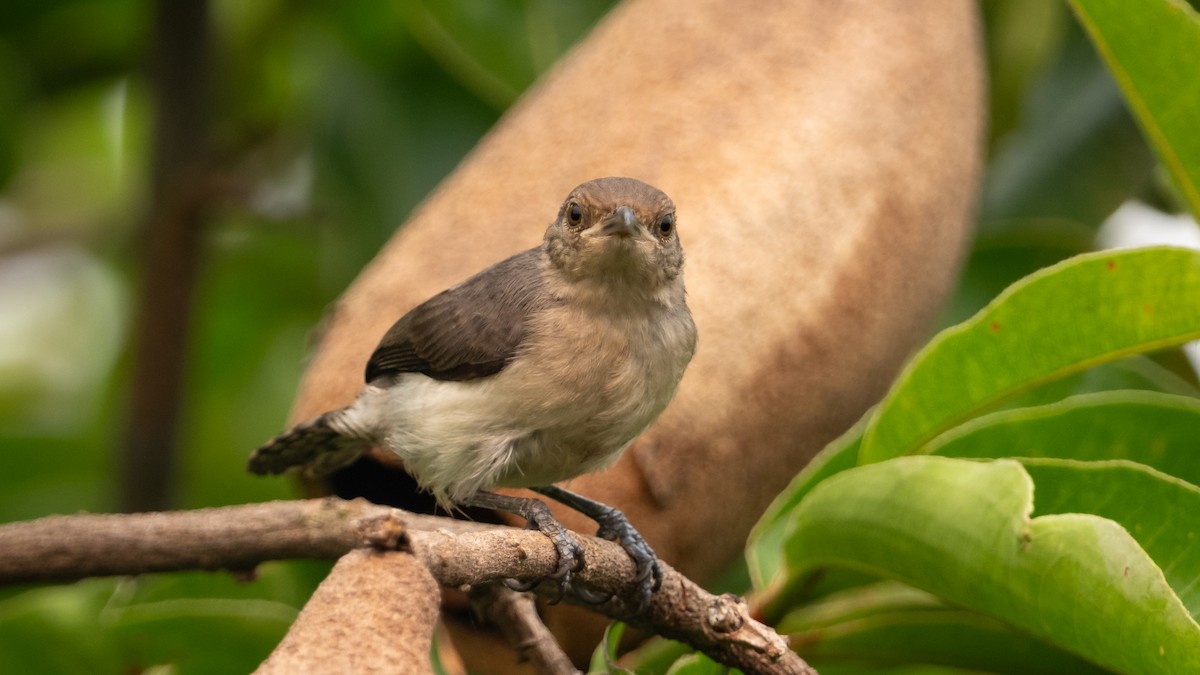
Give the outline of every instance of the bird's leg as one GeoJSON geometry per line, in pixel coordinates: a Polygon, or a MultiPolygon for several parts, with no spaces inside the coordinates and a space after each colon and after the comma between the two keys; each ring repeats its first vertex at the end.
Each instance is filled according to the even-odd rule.
{"type": "MultiPolygon", "coordinates": [[[[656,556],[653,550],[620,510],[554,485],[531,488],[537,492],[553,499],[595,520],[600,526],[596,536],[619,543],[635,562],[637,573],[636,579],[641,585],[641,595],[638,605],[639,609],[644,608],[648,602],[652,593],[658,590],[662,583],[662,572],[656,556]]],[[[593,601],[584,596],[584,600],[593,601]]]]}
{"type": "MultiPolygon", "coordinates": [[[[529,528],[538,530],[552,540],[557,552],[559,560],[557,569],[550,577],[559,583],[560,598],[563,590],[569,587],[571,574],[583,566],[583,548],[571,534],[554,516],[546,505],[537,499],[505,495],[483,491],[479,491],[459,503],[462,505],[493,509],[517,515],[525,519],[529,528]]],[[[509,580],[506,584],[514,590],[527,591],[536,586],[538,582],[523,584],[509,580]]]]}

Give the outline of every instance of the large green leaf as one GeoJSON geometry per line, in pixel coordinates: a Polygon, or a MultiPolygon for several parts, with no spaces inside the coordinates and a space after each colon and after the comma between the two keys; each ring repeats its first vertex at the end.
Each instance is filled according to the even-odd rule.
{"type": "MultiPolygon", "coordinates": [[[[1024,457],[1059,457],[1085,460],[1130,459],[1199,485],[1200,467],[1193,454],[1200,449],[1196,428],[1200,428],[1200,403],[1195,389],[1149,359],[1135,356],[1074,374],[1019,396],[1017,401],[1033,407],[1015,408],[979,417],[954,428],[930,442],[921,451],[951,457],[997,458],[1017,455],[1024,457]]],[[[754,588],[773,596],[781,590],[772,584],[779,581],[784,567],[782,543],[786,536],[788,514],[820,481],[856,465],[863,432],[874,411],[869,412],[849,430],[821,451],[773,502],[750,533],[745,553],[754,588]]]]}
{"type": "Polygon", "coordinates": [[[1200,79],[1189,64],[1200,51],[1200,19],[1192,8],[1181,0],[1145,0],[1134,3],[1127,0],[1070,0],[1071,5],[1114,74],[1146,135],[1178,184],[1193,213],[1200,215],[1200,135],[1195,132],[1200,117],[1200,79]]]}
{"type": "Polygon", "coordinates": [[[878,664],[903,663],[938,664],[994,673],[1019,673],[1023,675],[1069,673],[1077,674],[1106,672],[1089,663],[1018,631],[995,619],[972,611],[948,606],[930,594],[894,581],[883,581],[843,591],[814,604],[797,609],[778,622],[777,629],[788,637],[793,648],[808,661],[847,660],[878,664]]]}
{"type": "Polygon", "coordinates": [[[968,321],[940,333],[914,358],[883,402],[865,434],[859,456],[860,464],[912,453],[944,431],[1014,395],[1055,378],[1128,355],[1177,345],[1200,336],[1200,252],[1162,247],[1117,252],[1102,252],[1078,256],[1020,280],[968,321]]]}
{"type": "Polygon", "coordinates": [[[1126,459],[1150,466],[1196,485],[1200,482],[1200,399],[1146,391],[1116,391],[1076,396],[1049,405],[1001,411],[975,419],[952,430],[925,446],[924,452],[953,457],[996,458],[1017,455],[1024,457],[1051,457],[1082,460],[1126,459]]]}
{"type": "Polygon", "coordinates": [[[845,471],[819,484],[793,512],[794,528],[787,544],[789,574],[800,575],[823,566],[846,566],[893,578],[940,596],[955,605],[993,616],[1105,667],[1121,672],[1166,673],[1200,672],[1200,629],[1164,578],[1161,570],[1123,527],[1109,519],[1081,512],[1032,517],[1034,484],[1029,473],[1016,461],[979,462],[939,457],[906,457],[845,471]]]}
{"type": "Polygon", "coordinates": [[[1020,460],[1036,485],[1037,495],[1035,515],[1081,513],[1098,515],[1120,523],[1142,547],[1161,570],[1167,582],[1193,618],[1200,618],[1200,544],[1196,540],[1196,533],[1200,531],[1200,488],[1142,465],[1122,460],[1091,462],[1043,458],[1020,460]]]}
{"type": "MultiPolygon", "coordinates": [[[[1128,459],[1200,486],[1200,462],[1196,461],[1200,445],[1200,399],[1151,391],[1109,391],[1075,396],[1049,405],[1006,410],[977,418],[946,433],[923,448],[924,452],[950,457],[999,458],[1017,455],[1023,458],[1061,458],[1079,460],[1128,459]]],[[[776,617],[801,598],[810,599],[848,583],[845,571],[824,570],[818,580],[787,576],[782,548],[790,524],[787,515],[819,481],[853,466],[861,435],[861,423],[825,449],[803,473],[783,492],[755,528],[747,544],[747,556],[757,592],[752,601],[766,617],[776,617]]]]}

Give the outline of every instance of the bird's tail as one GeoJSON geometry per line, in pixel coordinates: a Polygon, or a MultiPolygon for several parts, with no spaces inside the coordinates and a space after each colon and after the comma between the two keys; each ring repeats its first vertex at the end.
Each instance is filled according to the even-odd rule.
{"type": "Polygon", "coordinates": [[[374,445],[372,440],[352,434],[346,419],[351,408],[343,408],[325,413],[315,418],[298,424],[255,450],[248,460],[248,471],[257,474],[280,474],[294,468],[302,468],[305,473],[317,475],[329,473],[352,462],[374,445]]]}

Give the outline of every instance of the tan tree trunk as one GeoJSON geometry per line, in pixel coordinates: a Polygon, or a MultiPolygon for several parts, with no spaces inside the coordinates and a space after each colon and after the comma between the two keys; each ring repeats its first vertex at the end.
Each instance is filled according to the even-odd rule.
{"type": "MultiPolygon", "coordinates": [[[[625,510],[663,559],[698,581],[713,577],[740,556],[746,533],[770,500],[819,449],[855,421],[884,392],[909,352],[921,343],[957,275],[970,229],[983,149],[984,79],[976,3],[963,0],[803,0],[768,2],[733,0],[633,0],[620,5],[559,65],[519,102],[400,230],[342,297],[304,379],[293,417],[298,420],[350,402],[362,384],[362,370],[376,342],[393,321],[419,301],[512,253],[536,245],[564,195],[579,182],[605,175],[631,175],[664,189],[678,205],[679,229],[688,258],[686,278],[701,343],[677,397],[660,419],[610,471],[574,480],[569,487],[625,510]]],[[[600,622],[579,610],[555,607],[546,620],[577,660],[597,644],[600,622]]],[[[467,665],[482,672],[505,670],[513,657],[471,648],[467,665]]],[[[590,532],[593,527],[573,514],[561,513],[568,525],[590,532]]]]}

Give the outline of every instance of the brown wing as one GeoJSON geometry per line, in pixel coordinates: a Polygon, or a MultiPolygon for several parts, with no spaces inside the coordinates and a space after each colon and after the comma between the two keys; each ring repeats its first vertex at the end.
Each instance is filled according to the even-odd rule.
{"type": "Polygon", "coordinates": [[[542,282],[541,249],[532,249],[494,265],[460,284],[437,295],[408,312],[389,329],[371,357],[366,368],[366,381],[370,382],[380,377],[408,372],[421,373],[435,379],[460,381],[489,376],[501,371],[515,355],[525,335],[527,319],[533,312],[551,302],[542,282]]]}

